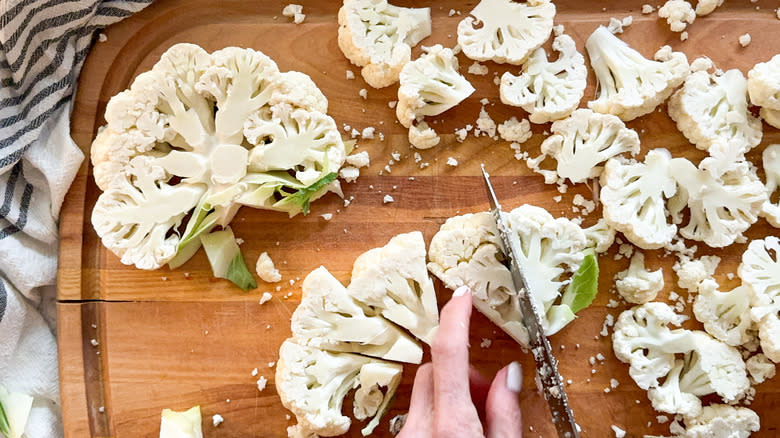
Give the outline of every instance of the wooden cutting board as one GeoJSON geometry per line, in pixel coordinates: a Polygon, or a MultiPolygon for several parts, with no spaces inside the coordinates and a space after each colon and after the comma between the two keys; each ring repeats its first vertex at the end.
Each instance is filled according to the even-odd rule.
{"type": "MultiPolygon", "coordinates": [[[[355,184],[344,184],[344,195],[353,201],[348,207],[332,193],[314,204],[310,215],[288,219],[285,214],[243,208],[232,224],[250,266],[264,250],[272,256],[284,277],[280,290],[262,282],[256,291],[242,292],[225,281],[212,279],[205,255],[201,252],[180,269],[146,272],[122,265],[116,257],[102,247],[89,221],[98,192],[87,163],[83,165],[62,207],[59,278],[59,343],[63,417],[67,437],[157,437],[162,408],[181,410],[200,404],[204,419],[205,437],[282,437],[291,423],[275,392],[272,362],[277,361],[278,347],[289,334],[289,318],[299,301],[301,278],[322,264],[346,284],[354,259],[364,251],[381,246],[398,233],[421,230],[428,241],[448,216],[488,209],[478,168],[483,162],[494,177],[497,192],[507,209],[526,203],[542,206],[559,216],[575,217],[570,201],[576,193],[592,198],[584,184],[569,189],[559,204],[554,199],[559,193],[515,159],[507,142],[472,136],[458,144],[451,132],[476,121],[484,97],[490,101],[485,110],[499,123],[512,116],[527,117],[523,110],[501,105],[493,75],[519,69],[485,62],[491,72],[485,76],[465,75],[478,89],[466,102],[431,121],[443,138],[438,148],[419,152],[422,160],[418,164],[388,102],[396,100],[396,85],[378,91],[367,86],[336,46],[338,2],[305,1],[306,22],[297,26],[281,15],[284,2],[172,0],[156,2],[136,15],[105,30],[107,41],[96,43],[81,74],[72,120],[73,137],[87,155],[110,97],[127,87],[138,73],[148,70],[166,49],[177,42],[197,43],[209,51],[233,45],[259,49],[276,60],[280,69],[307,72],[330,100],[329,112],[341,127],[344,123],[359,130],[371,125],[384,134],[384,140],[359,141],[359,150],[369,150],[372,163],[355,184]],[[250,372],[256,367],[270,382],[260,393],[250,372]],[[218,428],[211,426],[211,415],[218,413],[226,420],[218,428]],[[395,151],[403,157],[388,170],[383,170],[395,151]],[[261,307],[257,302],[265,290],[275,297],[261,307]],[[357,80],[345,80],[345,70],[356,72],[357,80]],[[445,164],[449,156],[460,162],[456,168],[445,164]],[[369,89],[365,101],[357,94],[362,87],[369,89]],[[386,193],[394,197],[394,203],[382,204],[386,193]],[[333,213],[333,220],[324,221],[323,213],[333,213]]],[[[668,433],[668,424],[660,425],[646,397],[611,351],[610,337],[599,336],[606,314],[617,315],[623,308],[608,308],[614,274],[628,266],[626,258],[615,260],[617,245],[601,259],[600,296],[569,326],[553,337],[572,405],[585,437],[609,437],[613,424],[627,430],[630,436],[668,433]],[[607,359],[592,367],[587,359],[600,353],[607,359]],[[621,382],[618,388],[606,393],[611,377],[621,382]]],[[[611,18],[633,15],[634,24],[621,36],[648,57],[663,43],[686,52],[690,59],[706,53],[722,68],[740,68],[745,74],[754,63],[771,58],[780,40],[780,22],[764,2],[733,1],[689,27],[690,39],[684,43],[653,15],[640,14],[642,1],[558,1],[557,23],[564,24],[581,49],[591,31],[611,18]],[[754,40],[748,48],[738,46],[738,35],[750,31],[754,40]]],[[[488,376],[514,359],[524,364],[526,391],[521,395],[526,437],[555,436],[544,399],[534,389],[532,358],[477,312],[472,320],[471,361],[488,376]],[[480,347],[483,338],[493,341],[489,348],[480,347]]],[[[698,160],[704,155],[687,142],[664,112],[657,112],[627,124],[641,133],[642,152],[663,146],[676,155],[698,160]]],[[[433,35],[422,43],[455,46],[457,24],[477,1],[432,1],[433,35]]],[[[760,385],[752,407],[762,416],[761,437],[777,437],[780,379],[760,385]]],[[[736,284],[725,276],[736,271],[744,244],[716,250],[702,248],[701,254],[716,254],[724,258],[717,276],[725,288],[736,284]]],[[[406,366],[396,402],[375,434],[388,437],[387,419],[407,410],[415,366],[406,366]]],[[[674,289],[673,257],[658,251],[647,251],[649,267],[663,267],[667,286],[660,299],[674,289]]],[[[765,125],[764,142],[748,156],[758,164],[764,145],[780,141],[779,132],[765,125]]],[[[542,124],[524,146],[535,157],[549,127],[542,124]]],[[[778,232],[761,219],[747,234],[753,239],[778,232]]],[[[447,302],[450,292],[437,283],[439,303],[447,302]]],[[[584,103],[593,96],[594,78],[591,72],[584,103]]],[[[460,55],[462,73],[473,62],[460,55]]],[[[599,211],[585,218],[585,226],[596,221],[599,211]]],[[[349,436],[360,436],[356,424],[349,436]]]]}

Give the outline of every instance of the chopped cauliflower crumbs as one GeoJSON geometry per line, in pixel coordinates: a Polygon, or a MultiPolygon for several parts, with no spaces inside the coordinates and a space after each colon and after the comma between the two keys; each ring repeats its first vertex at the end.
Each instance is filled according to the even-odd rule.
{"type": "Polygon", "coordinates": [[[302,13],[303,7],[297,4],[289,4],[285,6],[281,14],[286,17],[293,18],[293,22],[296,24],[300,24],[304,21],[306,16],[302,13]]]}
{"type": "Polygon", "coordinates": [[[213,426],[216,427],[220,425],[220,424],[224,422],[224,418],[219,414],[214,414],[212,417],[213,426]]]}
{"type": "Polygon", "coordinates": [[[338,175],[348,183],[353,182],[358,178],[360,173],[359,169],[351,166],[348,166],[341,168],[338,175]]]}
{"type": "Polygon", "coordinates": [[[623,33],[623,26],[622,21],[615,18],[616,17],[611,17],[607,26],[607,28],[610,32],[614,34],[618,34],[623,33]]]}
{"type": "Polygon", "coordinates": [[[271,293],[267,292],[264,292],[262,295],[260,301],[259,299],[259,303],[260,305],[264,304],[272,299],[272,297],[271,293]]]}
{"type": "Polygon", "coordinates": [[[346,157],[346,163],[357,168],[367,167],[370,163],[370,157],[368,151],[361,151],[361,152],[350,155],[346,157]]]}
{"type": "Polygon", "coordinates": [[[359,96],[365,100],[367,99],[367,89],[363,88],[359,90],[359,96]]]}
{"type": "Polygon", "coordinates": [[[749,33],[745,33],[745,34],[739,36],[738,40],[740,45],[743,47],[746,47],[751,43],[752,39],[749,33]]]}
{"type": "Polygon", "coordinates": [[[268,252],[263,252],[259,257],[256,263],[256,273],[262,280],[268,283],[275,283],[281,281],[282,277],[278,270],[275,267],[273,261],[267,253],[268,252]]]}
{"type": "Polygon", "coordinates": [[[488,73],[488,67],[479,63],[479,62],[475,61],[474,63],[469,66],[468,71],[469,74],[478,75],[487,75],[488,73]]]}
{"type": "Polygon", "coordinates": [[[386,194],[383,199],[383,203],[385,204],[394,202],[394,198],[391,195],[387,194],[386,194]]]}
{"type": "Polygon", "coordinates": [[[586,199],[580,194],[575,194],[572,203],[577,206],[582,207],[584,216],[591,213],[595,210],[596,206],[595,202],[591,200],[586,199]]]}
{"type": "Polygon", "coordinates": [[[659,424],[664,424],[668,422],[669,420],[669,418],[665,415],[659,415],[655,417],[657,418],[656,419],[659,424]]]}
{"type": "Polygon", "coordinates": [[[108,38],[105,34],[101,32],[98,36],[98,41],[102,43],[102,42],[106,42],[108,39],[108,38]]]}
{"type": "Polygon", "coordinates": [[[452,17],[453,16],[457,13],[456,12],[454,9],[450,9],[448,13],[448,16],[452,17]]]}
{"type": "Polygon", "coordinates": [[[361,133],[361,137],[364,139],[372,139],[374,138],[375,128],[373,127],[367,127],[363,129],[361,133]]]}
{"type": "Polygon", "coordinates": [[[482,338],[480,345],[480,347],[484,349],[487,348],[491,347],[492,344],[492,340],[487,338],[482,338]]]}
{"type": "Polygon", "coordinates": [[[489,137],[493,138],[496,134],[496,129],[497,127],[495,122],[490,116],[485,109],[484,104],[476,121],[475,135],[477,136],[481,133],[483,133],[489,137]]]}
{"type": "Polygon", "coordinates": [[[258,368],[254,368],[251,373],[251,374],[254,378],[255,375],[256,377],[259,372],[258,368]]]}
{"type": "Polygon", "coordinates": [[[525,143],[533,134],[531,129],[529,120],[525,119],[519,121],[514,116],[497,126],[501,138],[507,141],[518,143],[525,143]]]}
{"type": "Polygon", "coordinates": [[[393,101],[389,101],[388,103],[388,107],[392,109],[394,109],[399,101],[395,100],[393,101]]]}
{"type": "Polygon", "coordinates": [[[655,10],[655,9],[652,5],[648,4],[643,4],[642,7],[641,12],[646,15],[649,14],[653,13],[655,10]]]}
{"type": "Polygon", "coordinates": [[[332,219],[333,215],[332,213],[326,213],[321,215],[321,217],[326,221],[330,221],[332,219]]]}
{"type": "Polygon", "coordinates": [[[260,376],[256,383],[257,385],[258,391],[262,392],[266,387],[268,381],[266,377],[262,376],[260,376]]]}
{"type": "Polygon", "coordinates": [[[617,379],[611,378],[610,381],[610,386],[612,389],[616,389],[619,385],[619,381],[617,379]]]}
{"type": "Polygon", "coordinates": [[[348,80],[352,80],[355,79],[354,71],[353,73],[351,70],[347,69],[345,72],[347,81],[348,80]]]}
{"type": "Polygon", "coordinates": [[[457,167],[459,163],[458,162],[454,157],[448,157],[447,161],[446,162],[447,165],[453,167],[457,167]]]}
{"type": "Polygon", "coordinates": [[[455,132],[456,140],[459,142],[463,142],[466,138],[468,134],[468,131],[464,128],[459,128],[461,129],[456,129],[455,132]]]}
{"type": "Polygon", "coordinates": [[[684,31],[680,33],[680,40],[682,41],[686,41],[689,37],[689,35],[687,31],[684,31]]]}
{"type": "Polygon", "coordinates": [[[626,435],[626,431],[614,425],[611,425],[612,430],[614,431],[615,435],[616,438],[624,438],[626,435]]]}

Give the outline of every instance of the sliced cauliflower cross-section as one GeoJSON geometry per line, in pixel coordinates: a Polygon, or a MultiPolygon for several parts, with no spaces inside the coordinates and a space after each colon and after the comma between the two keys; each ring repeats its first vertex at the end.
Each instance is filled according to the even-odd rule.
{"type": "MultiPolygon", "coordinates": [[[[760,420],[758,415],[750,409],[745,407],[722,404],[714,404],[703,407],[700,414],[696,416],[683,416],[684,427],[677,420],[670,425],[670,431],[678,438],[703,438],[707,437],[718,438],[749,438],[752,432],[758,432],[760,428],[760,420]]],[[[700,0],[699,5],[706,1],[700,0]]]]}
{"type": "Polygon", "coordinates": [[[742,285],[728,292],[720,292],[718,283],[709,277],[700,283],[693,307],[694,314],[697,320],[703,323],[707,333],[731,346],[740,346],[753,339],[755,334],[751,332],[753,324],[750,313],[751,294],[749,286],[742,285]]]}
{"type": "Polygon", "coordinates": [[[774,227],[780,228],[780,200],[772,201],[778,197],[778,189],[780,189],[780,144],[774,144],[766,147],[762,155],[762,163],[766,178],[766,185],[767,199],[762,208],[761,215],[774,227]]]}
{"type": "Polygon", "coordinates": [[[568,179],[575,184],[600,176],[602,169],[600,164],[617,155],[628,152],[633,155],[639,152],[640,144],[638,134],[633,130],[625,127],[624,123],[617,117],[609,114],[599,114],[587,109],[578,109],[572,113],[569,118],[554,122],[551,127],[552,135],[545,139],[541,146],[542,154],[553,157],[557,162],[556,172],[559,177],[568,179]]]}
{"type": "Polygon", "coordinates": [[[629,268],[618,273],[616,279],[616,287],[618,292],[626,301],[636,304],[642,304],[654,300],[659,292],[663,289],[664,285],[663,274],[662,269],[651,271],[646,270],[644,262],[645,258],[643,252],[636,251],[632,257],[629,268]]]}
{"type": "Polygon", "coordinates": [[[753,302],[751,312],[752,319],[758,324],[758,334],[763,352],[769,359],[776,363],[780,362],[780,239],[774,236],[769,236],[764,239],[751,241],[742,257],[742,262],[738,269],[738,273],[744,284],[750,287],[753,294],[753,302]]]}
{"type": "Polygon", "coordinates": [[[524,62],[530,53],[542,45],[550,36],[556,11],[555,5],[549,0],[532,0],[522,3],[509,0],[483,0],[457,25],[458,43],[467,57],[479,61],[489,61],[518,65],[524,62]]]}
{"type": "Polygon", "coordinates": [[[500,97],[502,102],[509,105],[521,107],[530,114],[529,118],[531,122],[539,124],[561,119],[571,114],[577,107],[586,87],[587,71],[583,56],[578,52],[574,41],[570,36],[563,34],[554,39],[552,48],[561,54],[555,62],[548,61],[546,51],[541,47],[535,50],[524,64],[522,74],[515,76],[508,72],[502,74],[500,86],[500,97]]]}
{"type": "Polygon", "coordinates": [[[762,129],[760,120],[752,115],[748,109],[747,92],[747,81],[739,70],[732,68],[721,75],[711,74],[706,71],[695,72],[688,76],[683,87],[673,95],[668,104],[668,113],[683,134],[699,149],[708,150],[715,144],[728,144],[728,147],[737,147],[743,153],[758,145],[762,137],[762,129]]]}
{"type": "Polygon", "coordinates": [[[586,46],[591,64],[597,79],[598,97],[587,104],[594,111],[616,115],[624,121],[628,121],[651,112],[659,105],[664,102],[685,79],[689,72],[689,66],[686,55],[681,52],[672,52],[669,46],[661,47],[655,55],[655,60],[648,60],[602,25],[587,39],[586,46]]]}
{"type": "Polygon", "coordinates": [[[385,0],[345,0],[338,14],[339,27],[338,34],[338,44],[345,56],[355,65],[362,67],[361,73],[366,83],[375,88],[386,87],[398,81],[400,72],[404,65],[411,60],[411,48],[431,34],[430,8],[405,8],[392,5],[385,0]]]}

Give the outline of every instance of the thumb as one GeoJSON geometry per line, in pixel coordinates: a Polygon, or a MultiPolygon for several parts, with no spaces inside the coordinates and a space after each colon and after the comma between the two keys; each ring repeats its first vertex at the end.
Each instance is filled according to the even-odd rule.
{"type": "Polygon", "coordinates": [[[490,387],[486,403],[487,438],[522,438],[522,419],[518,395],[522,388],[522,368],[518,362],[513,362],[497,373],[490,387]]]}

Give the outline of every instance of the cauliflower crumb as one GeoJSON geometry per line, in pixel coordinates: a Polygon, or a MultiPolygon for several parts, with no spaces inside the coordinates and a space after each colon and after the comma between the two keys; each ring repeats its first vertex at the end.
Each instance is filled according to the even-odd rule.
{"type": "Polygon", "coordinates": [[[326,213],[321,215],[321,217],[326,221],[330,221],[332,219],[333,215],[332,213],[326,213]]]}
{"type": "Polygon", "coordinates": [[[690,66],[691,72],[695,72],[708,70],[714,67],[714,65],[711,59],[705,56],[697,58],[691,62],[690,66]]]}
{"type": "Polygon", "coordinates": [[[696,292],[700,283],[705,279],[712,277],[721,259],[716,256],[703,256],[698,259],[692,259],[686,256],[678,262],[674,264],[673,269],[677,274],[678,278],[677,285],[691,292],[696,292]]]}
{"type": "Polygon", "coordinates": [[[456,140],[459,142],[463,142],[466,138],[468,134],[468,131],[464,128],[459,128],[461,129],[456,129],[455,132],[456,140]]]}
{"type": "Polygon", "coordinates": [[[90,342],[93,347],[97,347],[99,344],[99,343],[96,339],[92,338],[94,339],[90,339],[90,342]]]}
{"type": "Polygon", "coordinates": [[[668,0],[662,7],[658,9],[658,16],[661,18],[665,18],[670,27],[673,32],[682,32],[686,28],[688,24],[692,24],[696,18],[696,14],[691,4],[684,0],[668,0]]]}
{"type": "Polygon", "coordinates": [[[257,385],[258,391],[262,392],[266,387],[267,383],[267,378],[263,377],[265,376],[260,376],[256,383],[257,385]]]}
{"type": "Polygon", "coordinates": [[[361,133],[361,137],[364,139],[373,139],[374,137],[375,128],[373,127],[367,127],[363,129],[361,133]]]}
{"type": "Polygon", "coordinates": [[[581,194],[575,194],[572,203],[577,206],[582,207],[583,211],[583,214],[587,215],[591,213],[595,210],[596,206],[595,201],[585,199],[581,194]]]}
{"type": "Polygon", "coordinates": [[[212,417],[213,426],[215,427],[219,426],[223,421],[224,423],[224,418],[219,414],[214,414],[212,417]]]}
{"type": "Polygon", "coordinates": [[[616,438],[622,438],[626,436],[626,431],[614,425],[611,425],[612,430],[614,431],[615,435],[616,438]]]}
{"type": "Polygon", "coordinates": [[[656,419],[659,424],[664,424],[668,422],[669,420],[669,418],[667,416],[663,415],[660,415],[656,416],[656,419]]]}
{"type": "Polygon", "coordinates": [[[619,385],[619,381],[617,379],[611,378],[610,381],[610,386],[612,389],[616,389],[619,385]]]}
{"type": "Polygon", "coordinates": [[[358,178],[360,173],[359,169],[351,166],[347,166],[342,168],[339,172],[339,176],[347,182],[354,182],[358,178]]]}
{"type": "Polygon", "coordinates": [[[359,96],[365,100],[367,99],[367,89],[363,88],[359,90],[359,96]]]}
{"type": "Polygon", "coordinates": [[[387,194],[386,194],[383,199],[383,203],[385,204],[394,202],[394,198],[391,195],[387,194]]]}
{"type": "Polygon", "coordinates": [[[752,39],[749,33],[745,33],[745,34],[739,36],[738,40],[740,45],[743,47],[746,47],[751,43],[752,39]]]}
{"type": "Polygon", "coordinates": [[[98,41],[102,43],[102,42],[106,42],[108,39],[108,38],[105,34],[101,32],[98,36],[98,41]]]}
{"type": "Polygon", "coordinates": [[[622,19],[622,25],[624,28],[627,27],[631,26],[633,23],[633,17],[634,16],[630,15],[625,17],[622,19]]]}
{"type": "Polygon", "coordinates": [[[689,35],[687,31],[684,31],[680,33],[680,40],[682,41],[686,41],[689,37],[689,35]]]}
{"type": "Polygon", "coordinates": [[[482,338],[480,345],[481,348],[489,348],[492,344],[492,340],[487,338],[482,338]]]}
{"type": "Polygon", "coordinates": [[[267,253],[268,252],[263,252],[259,257],[256,263],[256,272],[259,277],[264,281],[268,283],[275,283],[281,281],[282,277],[278,270],[274,266],[273,261],[267,253]]]}
{"type": "Polygon", "coordinates": [[[347,156],[346,159],[346,163],[357,168],[367,167],[370,163],[370,157],[368,151],[361,151],[361,152],[347,156]]]}
{"type": "Polygon", "coordinates": [[[496,133],[496,123],[490,116],[485,109],[484,104],[480,112],[478,119],[476,121],[475,135],[477,136],[481,133],[485,133],[489,137],[494,137],[496,133]]]}
{"type": "Polygon", "coordinates": [[[355,75],[354,74],[351,70],[347,69],[345,72],[346,74],[346,78],[347,80],[351,80],[355,79],[355,75]]]}
{"type": "Polygon", "coordinates": [[[475,61],[474,63],[469,66],[468,71],[469,74],[478,75],[487,75],[488,73],[488,67],[479,63],[479,62],[475,61]]]}
{"type": "Polygon", "coordinates": [[[254,378],[255,375],[256,377],[259,372],[258,368],[254,368],[251,373],[251,374],[254,378]]]}
{"type": "Polygon", "coordinates": [[[389,101],[388,103],[388,107],[392,109],[394,109],[399,101],[395,100],[393,101],[389,101]]]}
{"type": "Polygon", "coordinates": [[[607,28],[610,32],[614,34],[618,34],[623,33],[623,26],[622,21],[615,18],[616,17],[611,17],[607,26],[607,28]]]}
{"type": "Polygon", "coordinates": [[[448,157],[447,161],[446,162],[447,165],[453,167],[457,167],[459,163],[458,162],[454,157],[448,157]]]}
{"type": "Polygon", "coordinates": [[[282,14],[283,16],[293,18],[293,22],[296,24],[300,24],[305,20],[305,16],[302,12],[303,6],[296,4],[289,4],[283,8],[282,14]]]}
{"type": "Polygon", "coordinates": [[[645,15],[653,13],[655,10],[655,9],[652,5],[648,4],[643,4],[641,10],[642,14],[646,14],[645,15]]]}
{"type": "Polygon", "coordinates": [[[455,15],[456,13],[457,12],[453,9],[450,9],[448,13],[448,16],[451,17],[455,15]]]}
{"type": "Polygon", "coordinates": [[[259,302],[260,305],[264,304],[272,299],[272,297],[271,293],[267,292],[264,292],[261,297],[260,301],[259,302]]]}
{"type": "MultiPolygon", "coordinates": [[[[519,121],[514,116],[497,126],[500,137],[507,141],[518,143],[525,143],[533,134],[531,130],[530,123],[526,118],[521,121],[519,121]]],[[[481,113],[479,117],[483,117],[481,113]]],[[[492,126],[495,126],[494,121],[492,126]]],[[[479,127],[479,121],[477,123],[479,127]]]]}

